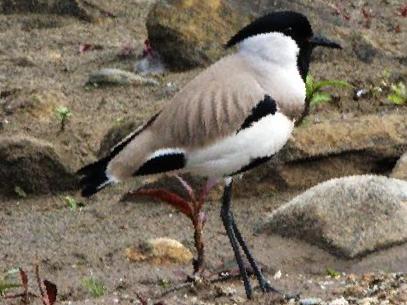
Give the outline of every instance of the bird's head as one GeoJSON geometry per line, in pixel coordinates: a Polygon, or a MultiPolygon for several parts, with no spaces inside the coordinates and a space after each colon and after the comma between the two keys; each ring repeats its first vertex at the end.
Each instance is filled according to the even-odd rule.
{"type": "MultiPolygon", "coordinates": [[[[259,36],[268,36],[266,34],[270,34],[274,33],[283,39],[294,41],[299,51],[297,55],[297,64],[301,75],[305,79],[306,75],[308,72],[311,55],[313,49],[319,46],[331,48],[342,49],[339,44],[324,37],[316,35],[314,35],[311,25],[307,17],[300,13],[291,11],[282,11],[278,12],[273,12],[258,18],[248,25],[243,28],[230,39],[226,44],[226,48],[228,48],[241,43],[251,38],[259,36]]],[[[283,44],[279,44],[274,46],[274,48],[282,47],[283,44]]],[[[272,49],[273,45],[267,45],[268,48],[272,49]]],[[[289,50],[280,50],[284,52],[289,50]]],[[[273,42],[274,40],[269,40],[273,42]]]]}

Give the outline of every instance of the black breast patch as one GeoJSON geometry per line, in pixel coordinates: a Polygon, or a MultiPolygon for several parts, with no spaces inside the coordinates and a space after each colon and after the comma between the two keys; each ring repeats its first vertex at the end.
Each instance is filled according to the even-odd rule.
{"type": "Polygon", "coordinates": [[[251,113],[245,120],[238,131],[239,132],[244,129],[250,127],[254,123],[258,121],[264,117],[268,115],[274,115],[277,111],[277,106],[276,101],[269,96],[270,95],[265,95],[263,100],[262,100],[252,109],[251,113]]]}
{"type": "Polygon", "coordinates": [[[181,152],[171,152],[161,155],[157,156],[145,162],[134,174],[134,176],[143,175],[148,175],[161,173],[180,169],[184,167],[186,163],[185,155],[181,152]]]}
{"type": "Polygon", "coordinates": [[[269,156],[256,158],[251,160],[250,163],[243,167],[239,170],[233,173],[232,176],[235,175],[240,174],[247,171],[252,169],[270,160],[273,156],[274,155],[269,156]]]}

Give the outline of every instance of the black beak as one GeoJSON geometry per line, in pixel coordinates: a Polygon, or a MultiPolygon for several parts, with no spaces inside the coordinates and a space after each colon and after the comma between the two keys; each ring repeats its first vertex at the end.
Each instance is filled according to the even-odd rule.
{"type": "Polygon", "coordinates": [[[320,36],[313,36],[309,41],[313,47],[321,46],[331,48],[342,49],[341,45],[324,37],[320,36]]]}

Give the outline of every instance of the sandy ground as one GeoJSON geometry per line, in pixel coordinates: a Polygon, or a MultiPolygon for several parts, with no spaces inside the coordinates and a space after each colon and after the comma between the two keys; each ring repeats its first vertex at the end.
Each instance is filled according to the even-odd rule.
{"type": "MultiPolygon", "coordinates": [[[[90,73],[101,67],[113,67],[131,70],[137,56],[124,59],[117,56],[124,45],[131,44],[139,54],[147,34],[144,23],[150,2],[140,1],[99,1],[117,16],[116,20],[107,18],[91,24],[72,17],[30,14],[0,15],[0,90],[3,98],[27,92],[57,92],[62,96],[57,103],[70,107],[73,114],[66,131],[59,134],[59,124],[53,113],[47,117],[33,117],[17,107],[9,113],[0,110],[1,135],[27,134],[51,141],[74,169],[93,159],[98,150],[101,139],[110,127],[129,118],[144,119],[161,107],[172,95],[164,85],[156,87],[113,87],[89,89],[84,86],[90,73]],[[79,54],[79,46],[84,43],[101,45],[102,49],[79,54]]],[[[126,248],[137,245],[145,239],[164,236],[177,239],[193,250],[192,232],[188,220],[164,204],[149,202],[120,202],[121,195],[138,183],[132,182],[126,185],[110,189],[83,203],[84,207],[73,211],[68,208],[62,194],[15,200],[2,200],[0,212],[0,273],[21,266],[31,273],[33,264],[39,264],[43,275],[58,285],[60,300],[77,304],[95,304],[132,303],[137,292],[152,297],[158,296],[165,289],[183,281],[192,270],[192,266],[157,266],[147,263],[131,263],[124,254],[126,248]],[[100,279],[107,288],[102,298],[93,298],[83,284],[83,279],[90,276],[100,279]]],[[[407,272],[407,245],[402,245],[354,260],[341,260],[317,248],[297,240],[284,239],[278,236],[255,235],[254,231],[262,216],[291,199],[297,192],[276,193],[271,191],[262,197],[239,199],[233,203],[236,217],[256,256],[275,286],[283,291],[300,292],[303,297],[311,296],[330,300],[340,297],[348,282],[345,275],[335,279],[327,277],[327,268],[348,274],[363,274],[373,272],[407,272]],[[283,273],[280,279],[272,279],[279,270],[283,273]]],[[[317,52],[312,71],[323,78],[345,79],[364,88],[382,81],[385,68],[396,79],[406,79],[406,65],[402,63],[405,29],[399,34],[386,34],[374,42],[388,43],[387,54],[368,64],[349,58],[351,42],[342,40],[349,35],[349,27],[335,29],[329,26],[325,31],[344,42],[346,61],[336,55],[317,52]]],[[[165,297],[165,304],[232,304],[244,302],[244,290],[239,280],[234,279],[214,285],[176,292],[165,297]]],[[[233,261],[233,255],[219,218],[219,203],[210,201],[206,207],[209,217],[205,230],[205,235],[208,270],[214,274],[233,261]]],[[[354,103],[351,92],[345,92],[340,102],[314,110],[313,116],[318,120],[340,115],[355,115],[372,112],[405,111],[383,102],[381,97],[354,103]]],[[[394,1],[381,10],[371,29],[365,29],[359,23],[352,27],[374,37],[374,31],[389,31],[401,21],[392,15],[401,3],[394,1]]],[[[169,73],[160,79],[162,84],[173,83],[180,88],[197,73],[200,69],[184,73],[169,73]]],[[[269,299],[259,293],[251,304],[271,304],[269,299]]],[[[348,1],[347,10],[359,9],[357,1],[348,1]]],[[[376,13],[381,6],[372,6],[376,13]]],[[[76,193],[71,193],[76,199],[81,200],[76,193]]]]}

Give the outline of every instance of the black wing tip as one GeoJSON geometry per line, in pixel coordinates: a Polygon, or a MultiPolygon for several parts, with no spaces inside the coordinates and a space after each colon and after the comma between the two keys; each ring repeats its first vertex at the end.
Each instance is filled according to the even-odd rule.
{"type": "Polygon", "coordinates": [[[96,193],[105,187],[110,184],[109,179],[106,174],[106,169],[108,164],[110,160],[107,158],[105,158],[85,166],[78,170],[76,174],[81,178],[79,184],[82,189],[81,194],[84,197],[89,197],[96,193]]]}
{"type": "Polygon", "coordinates": [[[82,189],[81,194],[82,197],[88,198],[95,194],[98,190],[94,187],[86,187],[82,189]]]}

